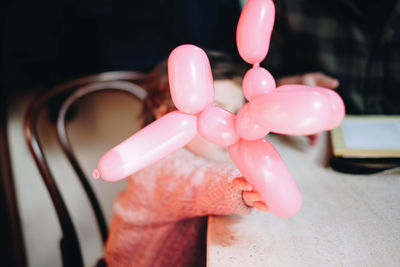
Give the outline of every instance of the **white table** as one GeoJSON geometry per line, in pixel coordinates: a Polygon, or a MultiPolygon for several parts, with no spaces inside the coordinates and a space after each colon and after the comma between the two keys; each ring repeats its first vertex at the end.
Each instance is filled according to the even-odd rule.
{"type": "Polygon", "coordinates": [[[303,195],[303,206],[298,214],[288,219],[278,218],[269,213],[258,212],[250,215],[213,216],[209,218],[207,249],[207,263],[209,267],[220,266],[382,266],[400,266],[400,169],[372,175],[353,175],[340,173],[324,166],[327,144],[327,135],[323,134],[316,147],[310,147],[304,137],[273,136],[268,138],[275,145],[296,181],[303,195]]]}

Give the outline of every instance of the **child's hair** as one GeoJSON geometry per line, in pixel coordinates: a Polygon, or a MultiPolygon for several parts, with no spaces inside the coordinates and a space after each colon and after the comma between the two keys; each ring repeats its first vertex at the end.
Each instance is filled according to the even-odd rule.
{"type": "MultiPolygon", "coordinates": [[[[145,78],[142,86],[147,92],[147,96],[143,104],[142,114],[144,127],[145,126],[156,120],[154,112],[160,105],[166,105],[167,109],[166,112],[170,112],[176,109],[172,101],[170,94],[168,76],[168,60],[164,60],[153,69],[145,78]]],[[[231,80],[241,86],[243,77],[246,71],[246,67],[244,64],[240,64],[235,61],[229,56],[223,53],[215,51],[205,51],[209,59],[214,81],[221,80],[231,80]]]]}

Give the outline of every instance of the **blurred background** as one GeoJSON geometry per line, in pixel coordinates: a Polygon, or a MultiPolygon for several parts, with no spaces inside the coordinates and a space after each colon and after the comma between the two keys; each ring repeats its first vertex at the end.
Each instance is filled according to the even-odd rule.
{"type": "Polygon", "coordinates": [[[56,83],[88,74],[111,70],[138,70],[147,71],[169,55],[172,49],[181,44],[190,43],[206,48],[220,50],[238,56],[235,41],[236,24],[240,14],[240,1],[221,0],[191,1],[166,1],[162,0],[150,1],[96,0],[73,1],[68,0],[55,2],[43,0],[34,2],[22,0],[20,1],[4,1],[1,9],[2,31],[1,40],[2,46],[1,57],[3,82],[24,87],[34,84],[46,82],[56,83]]]}

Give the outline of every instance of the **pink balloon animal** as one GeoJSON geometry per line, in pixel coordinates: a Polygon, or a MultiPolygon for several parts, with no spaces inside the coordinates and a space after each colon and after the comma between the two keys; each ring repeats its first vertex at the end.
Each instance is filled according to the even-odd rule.
{"type": "Polygon", "coordinates": [[[164,116],[146,127],[109,151],[99,160],[98,169],[102,178],[108,181],[114,181],[124,178],[174,152],[190,142],[197,132],[207,140],[218,145],[227,147],[232,159],[243,175],[261,195],[272,213],[279,217],[290,217],[298,212],[302,204],[302,196],[288,169],[271,143],[263,138],[270,132],[294,135],[308,135],[334,128],[339,125],[345,114],[343,101],[336,92],[322,88],[299,85],[286,85],[277,88],[273,77],[266,69],[259,67],[260,62],[266,57],[275,16],[275,8],[272,0],[249,0],[242,11],[237,28],[237,45],[241,58],[254,66],[245,75],[243,81],[243,92],[249,102],[242,107],[237,116],[222,108],[212,106],[214,95],[213,80],[209,62],[204,50],[192,45],[182,45],[173,50],[168,59],[168,70],[171,94],[174,103],[178,110],[164,116]]]}

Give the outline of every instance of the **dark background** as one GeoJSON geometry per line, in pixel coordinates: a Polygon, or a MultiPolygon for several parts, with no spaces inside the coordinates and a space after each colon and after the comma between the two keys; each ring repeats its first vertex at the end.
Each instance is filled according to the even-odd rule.
{"type": "Polygon", "coordinates": [[[224,51],[238,58],[235,40],[236,25],[240,14],[240,7],[238,1],[226,0],[179,0],[175,1],[157,0],[150,1],[120,0],[63,0],[59,1],[41,0],[36,1],[24,0],[8,1],[0,5],[1,31],[0,40],[1,44],[0,71],[2,84],[8,87],[25,88],[46,84],[53,84],[89,74],[112,70],[133,70],[148,71],[156,64],[168,56],[172,49],[181,44],[190,43],[201,47],[224,51]]]}

